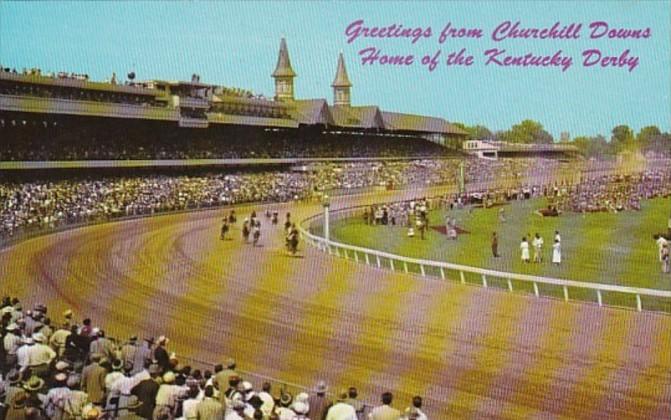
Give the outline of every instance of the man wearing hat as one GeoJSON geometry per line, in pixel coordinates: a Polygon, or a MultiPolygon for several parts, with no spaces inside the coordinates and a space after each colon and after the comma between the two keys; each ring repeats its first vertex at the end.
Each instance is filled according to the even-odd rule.
{"type": "Polygon", "coordinates": [[[228,358],[223,365],[226,368],[217,370],[215,366],[215,371],[216,373],[214,378],[222,389],[226,387],[229,383],[231,376],[239,376],[235,370],[236,364],[235,360],[231,358],[228,358]]]}
{"type": "MultiPolygon", "coordinates": [[[[7,377],[8,387],[6,388],[4,401],[0,401],[4,403],[6,408],[5,412],[8,419],[11,418],[17,419],[19,415],[23,415],[23,411],[27,397],[27,393],[23,388],[21,384],[21,378],[19,373],[17,370],[13,370],[8,373],[7,377]]],[[[23,416],[19,418],[23,420],[23,416]]]]}
{"type": "Polygon", "coordinates": [[[342,390],[338,393],[337,401],[333,406],[329,408],[326,418],[326,420],[357,420],[356,412],[353,406],[347,403],[349,396],[348,390],[342,390]]]}
{"type": "Polygon", "coordinates": [[[65,345],[67,338],[71,333],[66,325],[64,325],[54,331],[49,339],[49,343],[52,348],[56,352],[59,357],[63,356],[63,354],[65,349],[65,345]]]}
{"type": "Polygon", "coordinates": [[[66,380],[66,384],[70,391],[63,403],[63,410],[65,414],[64,419],[81,419],[85,408],[89,403],[89,398],[87,394],[80,390],[81,377],[76,374],[70,374],[66,380]]]}
{"type": "Polygon", "coordinates": [[[89,354],[97,353],[101,354],[109,360],[111,360],[115,357],[115,353],[116,349],[114,345],[110,340],[106,338],[104,331],[96,328],[92,332],[92,336],[93,340],[89,346],[89,354]]]}
{"type": "Polygon", "coordinates": [[[239,400],[244,401],[242,393],[237,389],[241,381],[240,377],[236,375],[229,378],[229,386],[227,390],[220,396],[220,400],[224,405],[226,409],[226,415],[228,415],[232,408],[232,402],[235,400],[239,400]]]}
{"type": "Polygon", "coordinates": [[[315,393],[311,395],[308,400],[309,409],[309,413],[308,417],[312,419],[324,419],[328,410],[333,404],[331,400],[326,397],[327,386],[324,381],[320,381],[315,388],[315,393]]]}
{"type": "Polygon", "coordinates": [[[64,405],[63,402],[69,398],[71,391],[66,385],[68,376],[65,372],[60,372],[54,375],[53,382],[54,382],[53,386],[42,399],[42,400],[47,417],[51,419],[62,419],[64,415],[63,409],[64,405]]]}
{"type": "Polygon", "coordinates": [[[100,365],[101,355],[99,354],[92,354],[90,357],[92,363],[85,367],[82,372],[81,385],[81,389],[88,394],[91,403],[98,405],[104,404],[105,398],[105,379],[107,372],[105,368],[100,365]]]}
{"type": "Polygon", "coordinates": [[[29,364],[34,375],[36,375],[43,378],[48,376],[49,367],[52,361],[56,358],[56,354],[53,349],[46,344],[47,340],[45,336],[40,332],[33,334],[33,339],[35,343],[29,350],[29,364]]]}
{"type": "Polygon", "coordinates": [[[245,408],[245,402],[239,399],[236,399],[232,401],[230,408],[232,410],[225,416],[225,420],[245,420],[244,412],[245,408]]]}
{"type": "Polygon", "coordinates": [[[34,339],[31,337],[26,337],[21,340],[21,344],[16,351],[17,361],[22,371],[24,371],[30,367],[30,360],[29,355],[31,350],[30,349],[34,344],[34,339]]]}
{"type": "Polygon", "coordinates": [[[211,386],[206,386],[204,392],[204,399],[196,405],[196,418],[199,420],[224,420],[224,407],[214,396],[214,388],[211,386]]]}
{"type": "Polygon", "coordinates": [[[160,366],[153,364],[149,366],[148,370],[150,377],[141,381],[131,389],[131,394],[137,396],[142,405],[137,411],[137,414],[146,419],[151,419],[155,407],[157,394],[160,386],[157,380],[160,374],[160,366]]]}
{"type": "Polygon", "coordinates": [[[17,354],[18,349],[21,344],[20,337],[20,333],[18,330],[18,325],[15,323],[10,323],[5,329],[6,333],[3,339],[3,347],[5,351],[5,362],[6,370],[14,366],[18,363],[17,354]]]}
{"type": "Polygon", "coordinates": [[[282,392],[279,399],[279,407],[276,408],[275,412],[279,417],[280,420],[292,420],[295,416],[295,412],[289,408],[292,404],[293,398],[292,394],[287,392],[282,392]]]}
{"type": "Polygon", "coordinates": [[[176,376],[174,372],[170,371],[164,373],[162,378],[163,382],[160,386],[157,393],[155,402],[156,406],[154,410],[154,418],[163,413],[171,412],[169,413],[174,414],[177,402],[178,399],[182,391],[181,387],[175,384],[176,376]]]}
{"type": "Polygon", "coordinates": [[[306,403],[298,401],[293,404],[293,410],[296,415],[295,414],[294,420],[309,420],[308,416],[307,418],[308,407],[306,403]]]}
{"type": "Polygon", "coordinates": [[[137,341],[137,336],[131,336],[127,342],[121,347],[120,354],[120,359],[124,361],[129,363],[134,364],[135,360],[135,355],[138,350],[137,341]]]}
{"type": "Polygon", "coordinates": [[[138,415],[137,410],[143,405],[136,396],[130,396],[126,402],[124,408],[126,409],[124,414],[120,415],[117,420],[143,420],[142,416],[138,415]]]}
{"type": "Polygon", "coordinates": [[[162,336],[158,338],[158,345],[154,351],[154,359],[161,368],[164,373],[171,370],[170,357],[169,353],[166,348],[169,341],[168,337],[162,336]]]}

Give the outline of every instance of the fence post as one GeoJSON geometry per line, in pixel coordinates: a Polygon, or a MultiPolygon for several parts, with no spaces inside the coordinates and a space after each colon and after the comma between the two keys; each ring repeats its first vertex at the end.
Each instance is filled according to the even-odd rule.
{"type": "Polygon", "coordinates": [[[424,265],[422,264],[420,264],[420,271],[422,276],[424,277],[426,275],[425,272],[424,265]]]}
{"type": "Polygon", "coordinates": [[[389,260],[390,262],[390,267],[392,271],[395,271],[394,262],[394,260],[390,258],[389,260]]]}
{"type": "Polygon", "coordinates": [[[487,280],[486,276],[483,273],[482,278],[483,287],[487,288],[488,287],[487,280]]]}
{"type": "Polygon", "coordinates": [[[461,284],[465,284],[465,277],[463,271],[459,271],[460,276],[460,280],[461,284]]]}
{"type": "Polygon", "coordinates": [[[568,290],[567,286],[563,286],[564,298],[565,301],[568,301],[569,299],[568,290]]]}
{"type": "Polygon", "coordinates": [[[334,249],[335,249],[335,253],[337,257],[340,257],[340,253],[337,246],[335,246],[334,249]]]}
{"type": "Polygon", "coordinates": [[[407,263],[405,260],[403,263],[404,268],[404,272],[407,273],[408,273],[408,268],[407,263]]]}
{"type": "Polygon", "coordinates": [[[512,292],[513,290],[512,282],[510,278],[508,278],[507,281],[509,291],[512,292]]]}
{"type": "Polygon", "coordinates": [[[597,289],[597,295],[598,305],[601,306],[602,306],[602,297],[601,290],[599,289],[597,289]]]}
{"type": "Polygon", "coordinates": [[[364,255],[365,255],[365,260],[367,265],[370,265],[369,256],[366,252],[364,255]]]}
{"type": "Polygon", "coordinates": [[[636,294],[637,307],[637,311],[641,312],[642,310],[642,303],[640,294],[636,294]]]}
{"type": "Polygon", "coordinates": [[[381,263],[380,258],[377,254],[376,256],[376,260],[378,269],[379,268],[381,268],[381,263]]]}
{"type": "Polygon", "coordinates": [[[343,249],[344,254],[344,258],[346,259],[350,259],[348,257],[348,254],[347,249],[343,249]]]}
{"type": "Polygon", "coordinates": [[[538,284],[535,282],[533,282],[534,292],[535,296],[538,297],[539,297],[539,291],[538,284]]]}
{"type": "Polygon", "coordinates": [[[355,262],[359,263],[357,262],[359,262],[358,254],[355,250],[354,252],[354,258],[355,262]]]}
{"type": "Polygon", "coordinates": [[[440,271],[441,279],[444,280],[445,280],[445,273],[443,267],[440,267],[440,271]]]}

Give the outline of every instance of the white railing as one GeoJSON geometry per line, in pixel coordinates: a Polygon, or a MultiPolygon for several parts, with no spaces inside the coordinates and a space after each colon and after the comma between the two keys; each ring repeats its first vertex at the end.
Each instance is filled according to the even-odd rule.
{"type": "MultiPolygon", "coordinates": [[[[463,284],[474,284],[473,275],[483,287],[497,287],[514,292],[514,282],[518,284],[517,290],[525,290],[520,284],[527,284],[526,291],[532,292],[537,297],[559,297],[567,302],[571,297],[568,290],[575,289],[594,292],[590,298],[579,298],[574,295],[573,299],[594,302],[594,293],[596,297],[596,303],[600,306],[631,307],[630,305],[604,302],[606,293],[616,293],[630,296],[630,300],[635,299],[635,306],[637,311],[647,310],[671,313],[671,291],[585,282],[499,271],[443,262],[408,257],[372,249],[327,240],[310,232],[310,225],[305,229],[304,225],[322,221],[324,215],[318,214],[302,221],[299,230],[305,242],[321,251],[332,255],[379,268],[399,272],[419,274],[423,277],[435,277],[444,280],[450,278],[450,274],[456,274],[459,282],[463,284]],[[548,291],[542,291],[541,286],[550,287],[548,291]],[[644,298],[648,304],[644,309],[644,298]],[[550,291],[555,291],[555,296],[550,291]]],[[[365,206],[357,206],[331,211],[331,220],[351,217],[359,215],[365,206]]]]}

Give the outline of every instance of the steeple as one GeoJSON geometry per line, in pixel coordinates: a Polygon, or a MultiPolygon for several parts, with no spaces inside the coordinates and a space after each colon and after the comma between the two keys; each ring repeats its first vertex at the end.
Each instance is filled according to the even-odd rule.
{"type": "Polygon", "coordinates": [[[351,102],[350,93],[350,89],[352,85],[348,77],[344,61],[343,53],[340,52],[338,60],[337,70],[335,78],[331,86],[334,88],[334,105],[350,106],[351,102]]]}
{"type": "Polygon", "coordinates": [[[276,98],[280,100],[294,100],[293,78],[297,76],[291,66],[290,60],[285,38],[281,39],[279,54],[276,68],[272,75],[275,80],[276,94],[276,98]]]}

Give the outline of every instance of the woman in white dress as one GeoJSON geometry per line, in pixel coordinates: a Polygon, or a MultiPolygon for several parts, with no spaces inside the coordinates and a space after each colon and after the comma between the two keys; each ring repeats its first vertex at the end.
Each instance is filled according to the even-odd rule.
{"type": "Polygon", "coordinates": [[[558,265],[561,263],[561,244],[559,239],[555,239],[553,246],[553,248],[552,263],[558,265]]]}
{"type": "Polygon", "coordinates": [[[530,258],[529,249],[529,244],[527,241],[526,237],[523,237],[520,247],[521,251],[521,258],[523,262],[528,263],[529,263],[530,258]]]}

